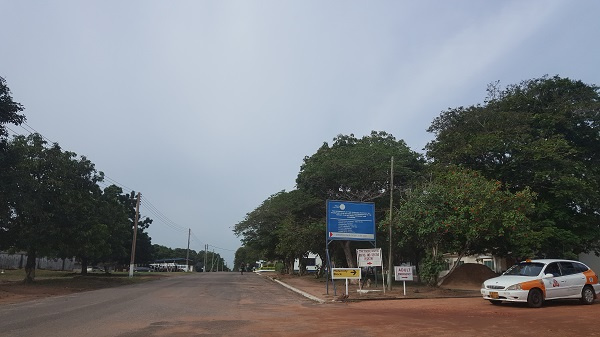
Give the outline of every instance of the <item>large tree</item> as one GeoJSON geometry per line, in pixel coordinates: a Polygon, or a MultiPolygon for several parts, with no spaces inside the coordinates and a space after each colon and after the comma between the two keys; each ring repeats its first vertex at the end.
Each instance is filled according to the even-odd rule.
{"type": "Polygon", "coordinates": [[[529,80],[501,89],[496,82],[489,86],[487,98],[483,104],[455,108],[445,111],[434,120],[428,131],[434,133],[437,138],[427,145],[427,155],[439,165],[454,164],[480,171],[487,177],[500,180],[514,192],[529,186],[538,196],[535,211],[531,218],[538,226],[537,238],[542,244],[537,253],[542,256],[553,257],[574,257],[581,252],[600,251],[600,99],[599,88],[582,82],[556,76],[529,80]]]}
{"type": "MultiPolygon", "coordinates": [[[[367,202],[375,202],[377,215],[380,219],[385,217],[385,212],[380,210],[389,208],[390,160],[394,156],[394,194],[401,194],[422,174],[424,162],[420,155],[409,149],[403,140],[398,140],[392,135],[385,132],[372,131],[371,135],[357,138],[353,135],[340,135],[333,139],[332,145],[325,143],[310,157],[306,156],[296,181],[298,188],[320,198],[324,201],[328,199],[367,202]]],[[[356,266],[356,259],[352,252],[350,241],[342,241],[342,245],[348,266],[356,266]]]]}
{"type": "MultiPolygon", "coordinates": [[[[476,171],[453,168],[446,171],[435,173],[432,179],[411,191],[396,213],[394,225],[398,234],[398,245],[402,248],[409,245],[414,249],[423,250],[426,263],[435,263],[445,253],[456,253],[461,258],[466,255],[483,254],[526,256],[535,248],[536,243],[531,236],[530,222],[526,215],[533,210],[533,194],[527,189],[515,193],[505,190],[499,181],[488,180],[476,171]]],[[[428,277],[435,281],[437,272],[428,277]]],[[[432,266],[424,265],[428,269],[432,266]]]]}
{"type": "Polygon", "coordinates": [[[16,250],[26,250],[28,258],[26,264],[26,281],[33,281],[35,274],[35,261],[37,256],[65,256],[81,250],[85,246],[91,249],[90,243],[94,245],[93,237],[98,234],[94,215],[94,196],[98,190],[96,183],[101,177],[95,171],[92,164],[84,158],[77,159],[75,153],[62,151],[58,144],[48,145],[39,134],[34,134],[27,137],[17,136],[9,144],[8,153],[14,156],[11,161],[12,165],[4,173],[8,179],[4,189],[10,217],[4,220],[3,225],[7,239],[4,244],[16,250]]]}
{"type": "Polygon", "coordinates": [[[242,242],[254,251],[259,252],[262,258],[274,260],[283,260],[289,272],[293,272],[293,263],[296,258],[301,258],[311,252],[323,255],[323,244],[325,236],[324,219],[324,201],[300,190],[294,190],[289,192],[282,191],[271,196],[253,211],[248,214],[245,219],[237,224],[234,229],[235,234],[242,237],[242,242]]]}

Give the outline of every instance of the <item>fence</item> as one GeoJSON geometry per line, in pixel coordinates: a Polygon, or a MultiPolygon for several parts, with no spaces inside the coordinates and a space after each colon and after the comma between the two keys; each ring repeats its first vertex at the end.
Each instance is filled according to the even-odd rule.
{"type": "MultiPolygon", "coordinates": [[[[64,259],[56,258],[41,257],[36,259],[36,269],[55,270],[66,270],[73,271],[75,263],[75,259],[73,258],[64,259]]],[[[26,262],[27,258],[27,254],[23,252],[20,253],[10,254],[6,252],[0,252],[0,269],[21,269],[25,267],[26,262]]]]}

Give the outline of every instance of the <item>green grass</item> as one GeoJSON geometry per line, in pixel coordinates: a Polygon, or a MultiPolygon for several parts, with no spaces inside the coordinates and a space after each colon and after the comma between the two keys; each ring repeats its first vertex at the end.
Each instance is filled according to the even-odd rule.
{"type": "MultiPolygon", "coordinates": [[[[109,274],[102,272],[95,272],[84,275],[68,271],[59,271],[45,270],[37,269],[35,275],[35,283],[49,284],[74,282],[82,285],[87,282],[92,285],[113,284],[115,285],[141,282],[168,276],[167,274],[184,274],[182,273],[162,273],[140,272],[134,273],[134,277],[130,279],[128,272],[113,272],[109,274]]],[[[25,269],[7,270],[0,274],[0,282],[16,282],[25,280],[25,269]]]]}

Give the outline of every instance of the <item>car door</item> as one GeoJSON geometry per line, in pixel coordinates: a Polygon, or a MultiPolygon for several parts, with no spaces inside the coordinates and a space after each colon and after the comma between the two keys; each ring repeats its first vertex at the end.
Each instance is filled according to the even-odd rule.
{"type": "Polygon", "coordinates": [[[550,299],[563,297],[567,296],[566,281],[563,276],[560,268],[558,262],[552,262],[547,265],[543,273],[543,280],[546,291],[546,299],[550,299]],[[552,273],[553,277],[547,277],[545,276],[552,273]]]}
{"type": "Polygon", "coordinates": [[[567,296],[580,296],[584,285],[586,284],[586,277],[581,271],[580,265],[573,262],[568,261],[564,261],[559,263],[561,271],[564,276],[566,284],[566,288],[568,289],[567,296]]]}

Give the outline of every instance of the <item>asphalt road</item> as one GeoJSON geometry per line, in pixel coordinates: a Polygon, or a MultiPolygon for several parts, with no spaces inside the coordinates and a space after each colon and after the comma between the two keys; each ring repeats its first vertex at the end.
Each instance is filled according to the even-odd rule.
{"type": "Polygon", "coordinates": [[[274,336],[297,337],[332,336],[405,336],[416,337],[437,336],[599,336],[600,330],[596,324],[600,311],[600,303],[581,305],[576,300],[550,302],[540,309],[533,309],[520,304],[493,305],[479,298],[412,299],[335,303],[329,302],[321,304],[307,299],[260,275],[232,273],[194,273],[189,275],[163,279],[159,281],[0,306],[0,336],[82,336],[86,337],[109,336],[151,337],[158,336],[274,336]]]}
{"type": "Polygon", "coordinates": [[[0,336],[84,336],[88,337],[105,336],[201,336],[205,335],[224,336],[234,335],[265,313],[272,319],[277,319],[277,307],[289,305],[312,306],[312,302],[263,277],[250,273],[243,275],[236,273],[193,273],[185,276],[171,277],[152,282],[43,299],[0,307],[0,336]]]}

